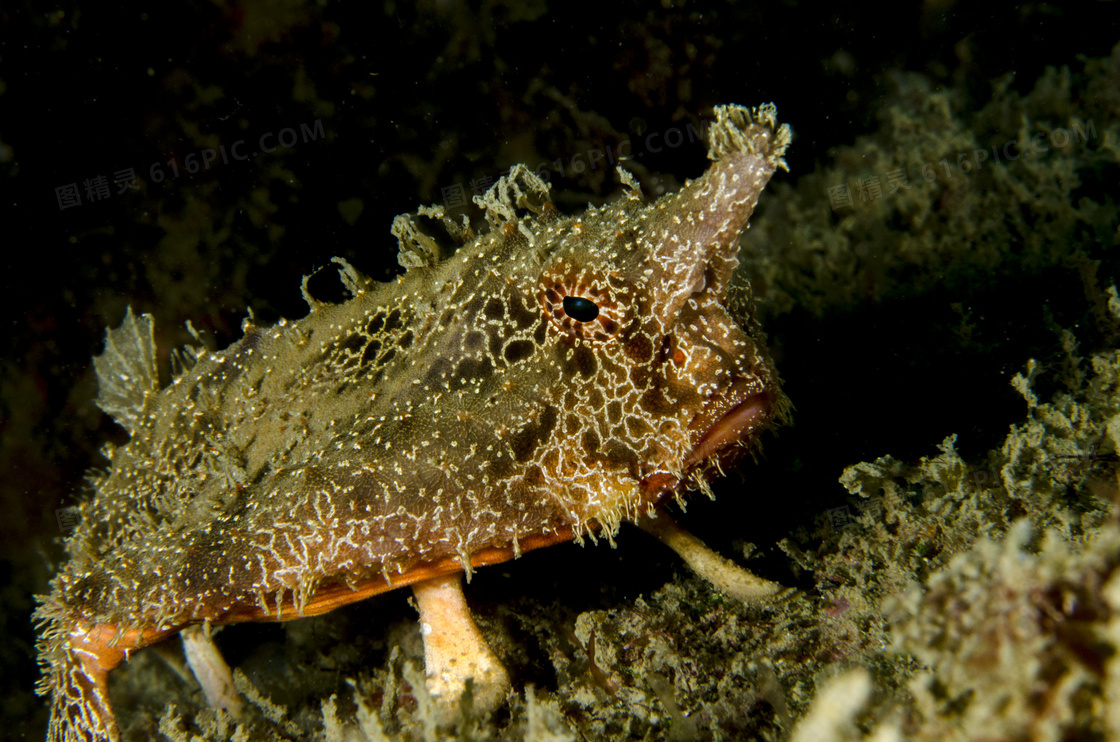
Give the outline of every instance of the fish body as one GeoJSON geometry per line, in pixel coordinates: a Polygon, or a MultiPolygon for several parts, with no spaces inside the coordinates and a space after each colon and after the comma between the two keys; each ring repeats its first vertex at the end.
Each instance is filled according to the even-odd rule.
{"type": "Polygon", "coordinates": [[[709,132],[711,166],[702,177],[651,203],[643,199],[633,179],[622,171],[629,193],[614,203],[565,218],[548,202],[548,186],[520,165],[479,199],[490,228],[479,236],[430,207],[393,223],[406,273],[378,284],[337,258],[349,299],[337,305],[318,301],[303,287],[312,311],[302,320],[262,328],[246,321],[243,338],[223,351],[190,350],[173,382],[159,389],[151,317],[128,314],[96,361],[100,385],[98,403],[129,431],[129,443],[108,451],[109,468],[95,477],[95,495],[81,506],[81,525],[67,542],[68,558],[39,610],[41,691],[51,699],[50,741],[117,739],[103,678],[131,651],[190,626],[309,616],[402,585],[519,556],[528,549],[585,537],[612,537],[622,522],[637,520],[662,502],[706,483],[743,452],[787,405],[759,329],[749,313],[733,316],[728,296],[742,232],[765,184],[779,166],[791,134],[769,105],[754,109],[719,107],[709,132]],[[462,244],[446,258],[422,226],[433,221],[462,244]]]}

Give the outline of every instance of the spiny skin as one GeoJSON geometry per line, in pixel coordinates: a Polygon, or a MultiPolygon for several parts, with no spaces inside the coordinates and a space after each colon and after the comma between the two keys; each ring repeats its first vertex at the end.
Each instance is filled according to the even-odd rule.
{"type": "Polygon", "coordinates": [[[678,192],[647,205],[632,182],[628,199],[575,217],[560,217],[547,201],[547,186],[519,166],[482,199],[491,230],[468,241],[441,263],[431,241],[406,217],[394,224],[407,274],[388,284],[375,284],[342,262],[342,277],[354,298],[336,306],[316,302],[306,319],[263,329],[246,322],[244,338],[220,353],[199,352],[195,365],[162,390],[157,389],[150,318],[130,315],[110,336],[98,364],[101,405],[132,433],[128,444],[110,452],[111,467],[96,481],[96,496],[82,506],[82,524],[67,544],[70,557],[36,616],[42,622],[40,691],[51,696],[50,740],[109,740],[117,738],[103,677],[126,653],[191,624],[280,619],[321,612],[365,595],[443,572],[518,556],[522,550],[601,531],[610,539],[622,521],[635,519],[666,497],[705,483],[725,463],[740,454],[786,405],[753,318],[737,323],[725,306],[741,233],[765,183],[782,162],[790,133],[764,108],[721,107],[710,131],[712,168],[678,192]]]}

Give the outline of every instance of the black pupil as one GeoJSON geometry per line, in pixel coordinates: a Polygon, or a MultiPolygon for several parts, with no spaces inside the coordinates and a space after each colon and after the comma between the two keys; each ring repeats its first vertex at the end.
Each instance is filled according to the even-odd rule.
{"type": "Polygon", "coordinates": [[[582,297],[567,296],[563,300],[563,309],[568,316],[580,322],[588,322],[593,320],[599,315],[599,308],[594,302],[582,297]]]}

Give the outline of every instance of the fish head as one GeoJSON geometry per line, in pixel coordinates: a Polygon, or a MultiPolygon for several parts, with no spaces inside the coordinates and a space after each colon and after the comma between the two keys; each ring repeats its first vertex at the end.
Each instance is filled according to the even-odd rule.
{"type": "Polygon", "coordinates": [[[504,307],[526,304],[530,294],[540,316],[527,319],[523,332],[534,336],[514,346],[518,363],[504,369],[506,388],[531,399],[539,412],[513,436],[513,458],[524,465],[523,473],[560,501],[574,523],[604,525],[609,535],[621,520],[633,520],[663,499],[696,487],[708,491],[707,481],[746,452],[770,422],[784,414],[786,402],[749,301],[749,286],[737,285],[739,302],[730,301],[740,239],[763,187],[779,166],[790,136],[788,127],[777,125],[771,106],[750,111],[735,106],[720,108],[710,131],[712,165],[705,174],[675,193],[647,203],[631,175],[620,170],[629,197],[573,218],[546,218],[531,223],[521,238],[527,243],[507,261],[504,307]]]}

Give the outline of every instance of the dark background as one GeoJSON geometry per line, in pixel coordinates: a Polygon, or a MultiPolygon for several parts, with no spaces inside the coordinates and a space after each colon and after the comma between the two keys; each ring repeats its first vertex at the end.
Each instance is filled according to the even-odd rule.
{"type": "MultiPolygon", "coordinates": [[[[191,339],[182,326],[189,319],[220,348],[237,338],[248,306],[262,323],[304,315],[299,281],[339,255],[378,279],[397,271],[393,216],[444,199],[445,187],[482,188],[516,162],[551,163],[554,201],[569,214],[620,190],[609,167],[573,172],[579,154],[616,149],[621,141],[700,123],[716,104],[773,102],[796,134],[788,157],[791,183],[830,160],[830,150],[876,128],[876,106],[891,70],[916,70],[983,103],[992,79],[1014,72],[1015,86],[1028,91],[1044,68],[1107,55],[1120,38],[1120,8],[1113,2],[984,4],[942,0],[864,11],[844,4],[683,2],[597,4],[468,2],[291,4],[195,2],[160,9],[148,3],[37,5],[22,0],[0,8],[0,248],[3,256],[4,354],[0,371],[0,715],[1,737],[41,739],[46,715],[31,689],[35,679],[31,594],[42,591],[63,551],[56,511],[82,496],[82,477],[105,440],[123,441],[123,433],[91,403],[97,391],[89,360],[128,306],[155,315],[161,354],[191,339]],[[261,134],[320,123],[324,137],[188,174],[188,155],[241,140],[251,154],[261,134]],[[55,189],[75,182],[81,188],[82,205],[60,210],[55,189]],[[82,183],[101,174],[109,178],[110,197],[91,202],[82,183]],[[133,167],[140,187],[118,194],[112,174],[133,167]],[[152,165],[181,175],[153,182],[152,165]]],[[[721,550],[742,539],[760,544],[771,578],[794,581],[773,543],[846,499],[836,479],[844,466],[886,454],[913,460],[955,431],[966,457],[982,457],[1024,413],[1021,399],[1006,382],[1029,357],[1054,357],[1056,338],[1031,331],[1022,317],[1040,318],[1039,295],[1059,325],[1076,326],[1088,311],[1077,275],[1049,273],[972,295],[927,294],[843,307],[819,316],[793,311],[768,324],[797,421],[766,442],[760,462],[719,483],[717,502],[694,502],[687,523],[721,550]],[[982,341],[962,350],[952,337],[958,317],[947,307],[963,299],[986,317],[982,341]]],[[[505,590],[564,596],[573,611],[600,600],[600,581],[634,594],[658,585],[672,561],[637,534],[624,533],[620,549],[559,547],[517,562],[477,589],[480,599],[500,600],[505,590]]],[[[673,188],[705,168],[705,146],[687,143],[634,157],[632,168],[649,194],[673,188]]],[[[339,291],[328,269],[312,281],[317,296],[339,291]]],[[[1083,351],[1109,341],[1086,329],[1083,351]]]]}

